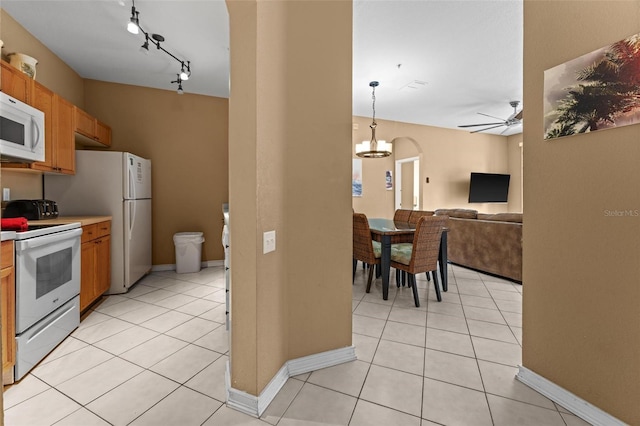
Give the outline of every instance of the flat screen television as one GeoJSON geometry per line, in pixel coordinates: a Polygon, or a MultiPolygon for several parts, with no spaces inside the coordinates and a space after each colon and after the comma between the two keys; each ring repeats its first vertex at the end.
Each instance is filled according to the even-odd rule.
{"type": "Polygon", "coordinates": [[[507,202],[510,177],[508,174],[502,174],[482,173],[472,172],[470,177],[469,196],[469,203],[502,203],[507,202]]]}

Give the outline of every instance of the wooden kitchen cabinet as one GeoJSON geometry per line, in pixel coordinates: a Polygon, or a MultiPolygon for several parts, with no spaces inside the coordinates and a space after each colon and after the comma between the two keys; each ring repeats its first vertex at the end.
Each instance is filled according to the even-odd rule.
{"type": "Polygon", "coordinates": [[[1,259],[0,277],[1,281],[0,298],[0,321],[2,345],[2,368],[3,384],[10,384],[14,382],[14,370],[16,350],[15,347],[15,285],[14,262],[14,250],[13,241],[3,241],[1,244],[1,251],[0,255],[1,259]]]}
{"type": "Polygon", "coordinates": [[[111,145],[111,130],[109,126],[101,122],[86,112],[75,106],[75,132],[82,136],[78,139],[78,143],[85,145],[90,145],[108,147],[111,145]]]}
{"type": "Polygon", "coordinates": [[[81,249],[81,278],[80,301],[80,310],[83,311],[97,300],[109,289],[111,280],[110,247],[111,221],[104,221],[94,224],[83,226],[82,242],[81,249]]]}
{"type": "Polygon", "coordinates": [[[33,81],[32,100],[31,105],[45,113],[45,161],[29,163],[3,163],[2,168],[13,168],[28,169],[46,172],[52,172],[66,174],[75,174],[75,149],[74,126],[74,105],[65,99],[56,94],[38,82],[33,81]]]}
{"type": "Polygon", "coordinates": [[[0,90],[13,97],[26,103],[30,103],[31,93],[31,85],[32,79],[27,75],[3,60],[0,63],[1,69],[0,90]]]}

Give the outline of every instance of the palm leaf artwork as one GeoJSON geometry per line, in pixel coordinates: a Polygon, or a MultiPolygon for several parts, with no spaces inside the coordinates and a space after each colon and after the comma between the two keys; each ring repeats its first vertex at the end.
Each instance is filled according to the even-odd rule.
{"type": "Polygon", "coordinates": [[[575,84],[565,88],[566,96],[556,101],[556,107],[547,114],[554,118],[553,122],[547,127],[544,138],[550,139],[612,127],[633,124],[640,121],[640,33],[610,45],[600,57],[581,69],[575,71],[575,84]]]}

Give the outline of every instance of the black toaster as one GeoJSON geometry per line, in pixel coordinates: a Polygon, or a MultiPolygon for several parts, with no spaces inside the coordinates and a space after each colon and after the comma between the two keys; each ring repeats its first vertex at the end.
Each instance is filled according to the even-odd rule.
{"type": "Polygon", "coordinates": [[[6,218],[24,217],[28,220],[40,220],[58,218],[58,208],[56,202],[44,199],[40,199],[38,200],[14,200],[7,203],[2,216],[6,218]]]}

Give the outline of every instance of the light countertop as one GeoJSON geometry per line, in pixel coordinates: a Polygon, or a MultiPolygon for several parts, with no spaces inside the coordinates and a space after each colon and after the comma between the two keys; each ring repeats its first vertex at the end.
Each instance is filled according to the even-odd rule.
{"type": "MultiPolygon", "coordinates": [[[[112,220],[112,216],[62,216],[55,219],[39,220],[28,220],[29,225],[49,225],[64,224],[76,222],[80,222],[81,226],[85,226],[112,220]]],[[[11,240],[15,240],[16,236],[15,231],[1,231],[1,241],[11,240]]]]}
{"type": "Polygon", "coordinates": [[[14,240],[15,238],[15,231],[1,231],[1,241],[10,240],[14,240]]]}
{"type": "Polygon", "coordinates": [[[113,218],[110,216],[61,216],[55,219],[37,220],[30,220],[29,223],[31,225],[45,225],[64,224],[76,222],[80,222],[81,226],[85,226],[106,221],[109,221],[113,218]]]}

